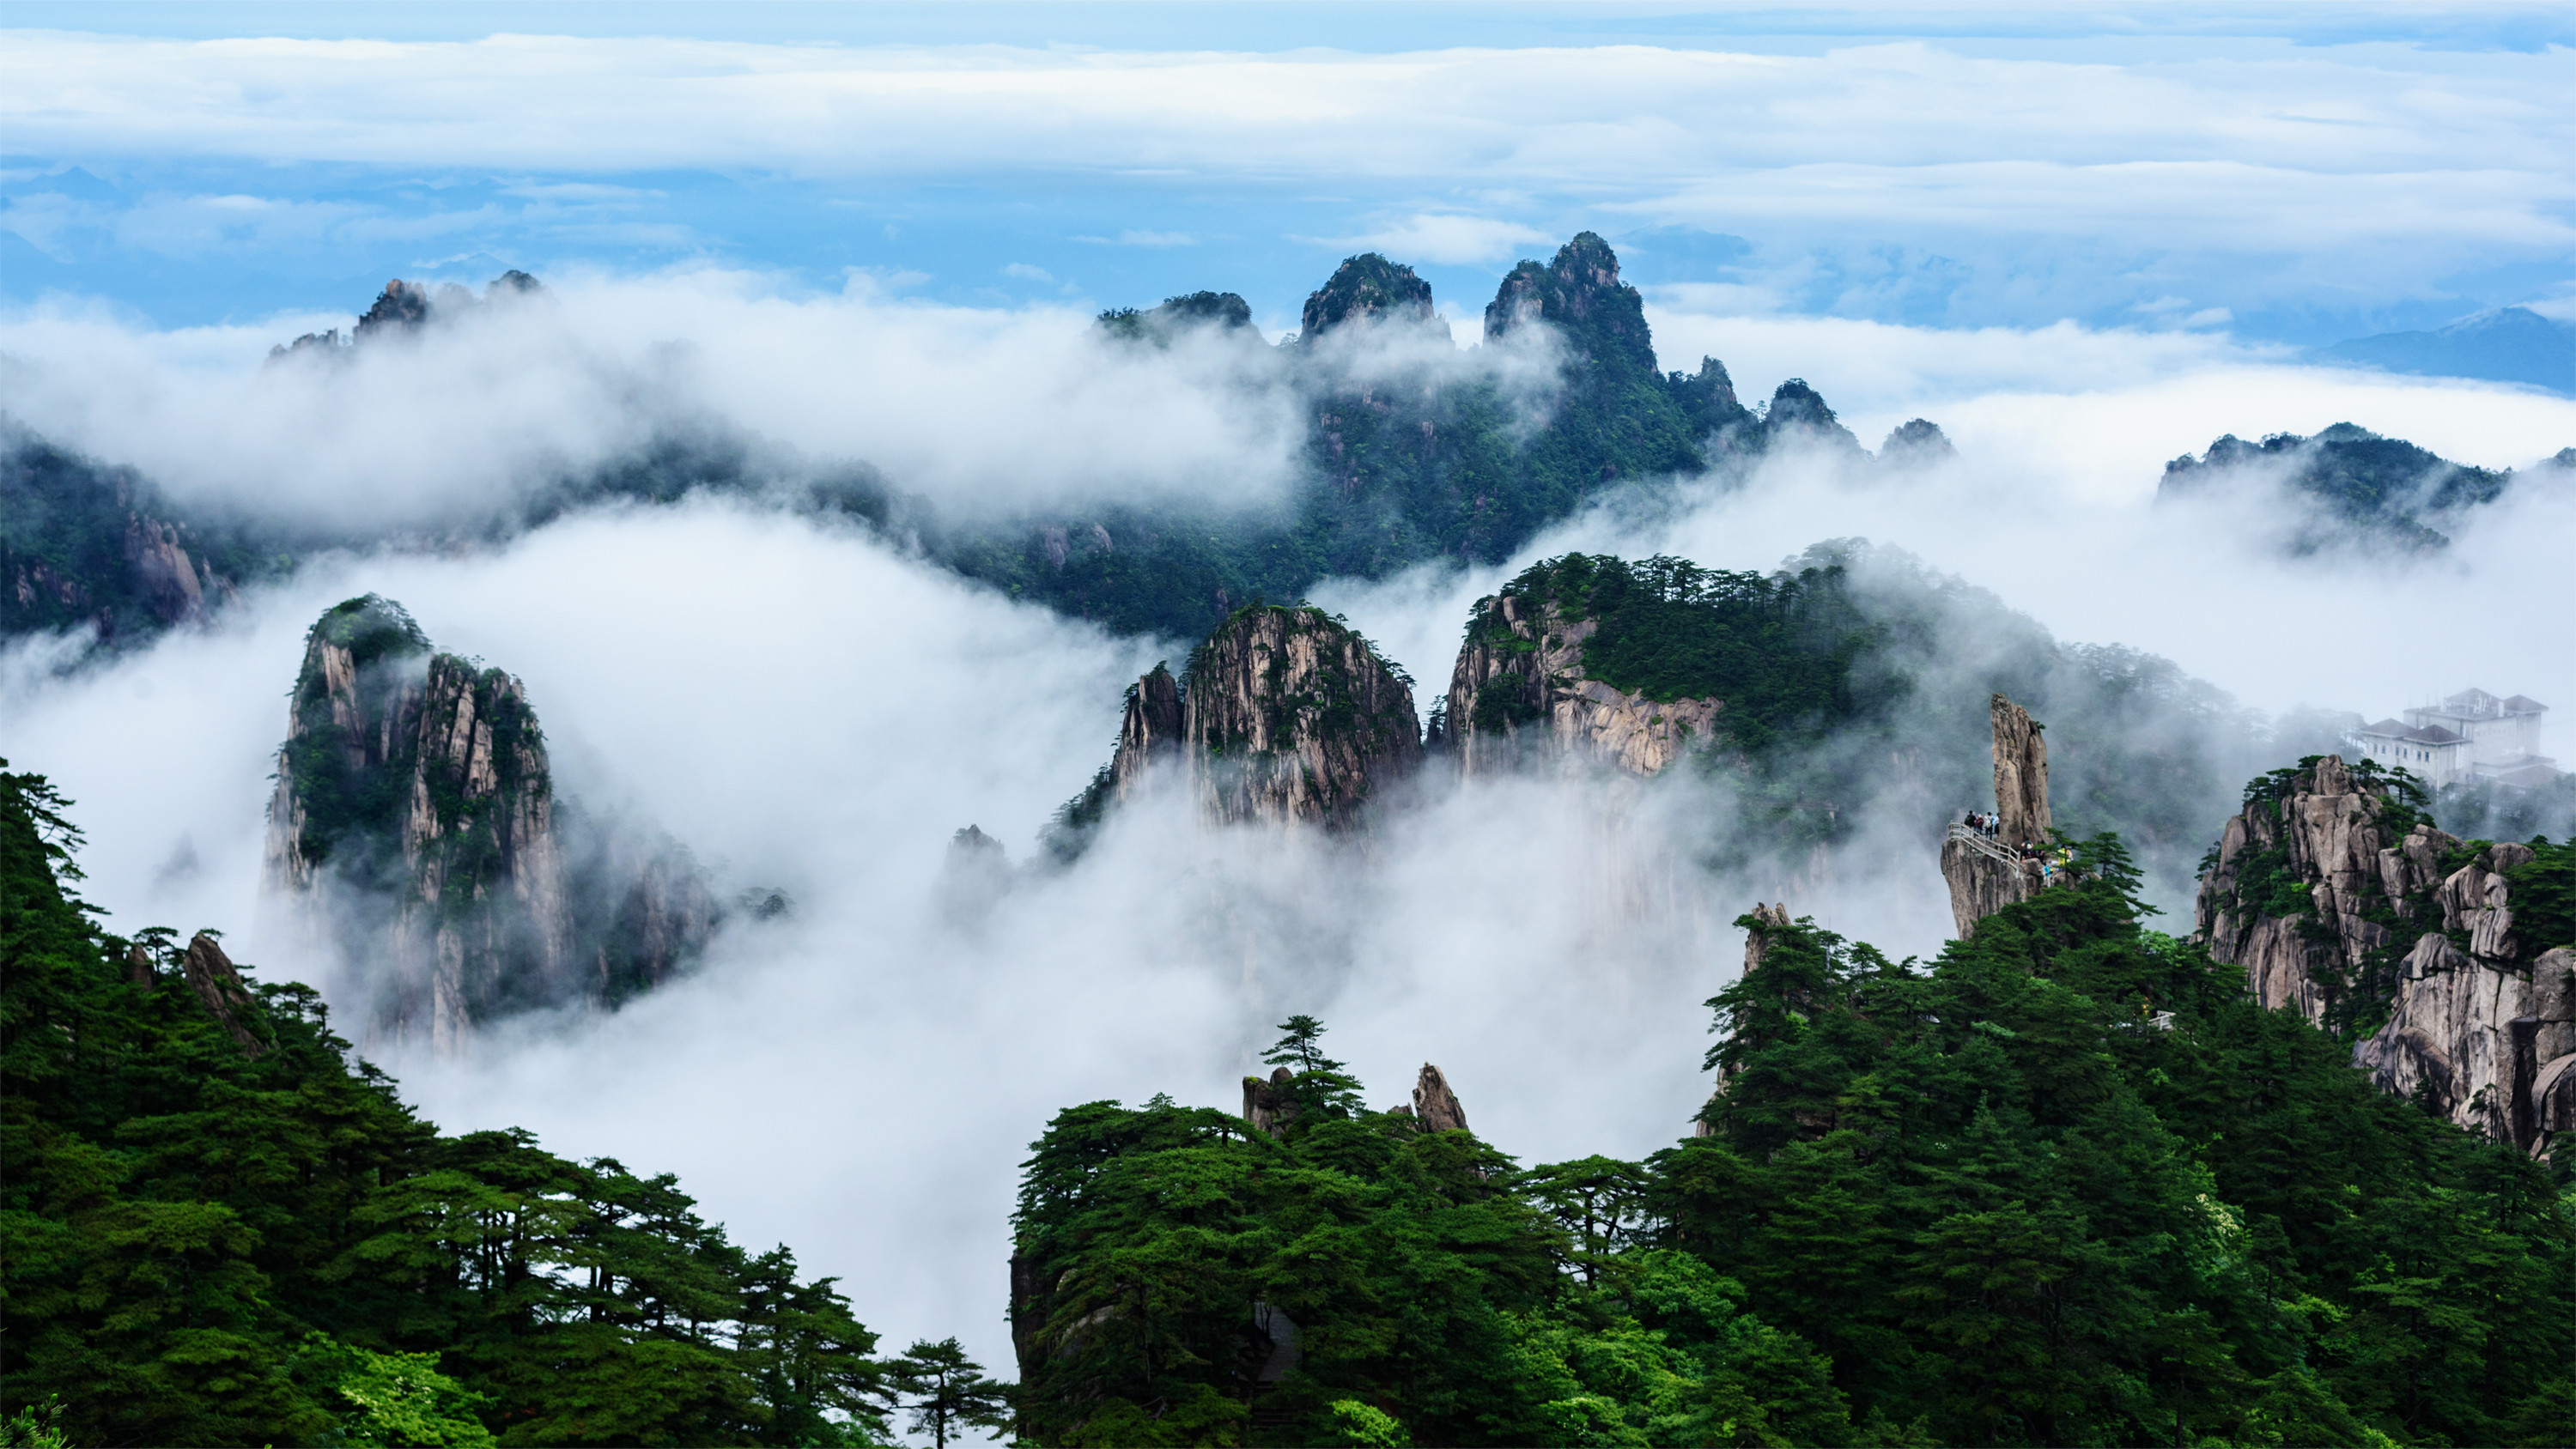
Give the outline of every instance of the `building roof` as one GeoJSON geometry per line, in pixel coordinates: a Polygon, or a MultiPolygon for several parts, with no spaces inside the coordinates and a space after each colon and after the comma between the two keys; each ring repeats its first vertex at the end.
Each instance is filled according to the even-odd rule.
{"type": "Polygon", "coordinates": [[[2547,763],[2531,763],[2512,768],[2480,773],[2482,777],[2505,785],[2528,789],[2546,785],[2559,778],[2562,772],[2547,763]]]}
{"type": "Polygon", "coordinates": [[[2466,737],[2440,726],[2415,726],[2390,718],[2361,728],[2357,733],[2362,736],[2385,738],[2422,745],[2436,746],[2463,742],[2466,737]]]}
{"type": "Polygon", "coordinates": [[[2548,707],[2524,695],[2515,695],[2502,702],[2509,713],[2544,713],[2548,707]]]}
{"type": "Polygon", "coordinates": [[[2472,688],[2448,697],[2442,702],[2450,710],[2483,713],[2491,710],[2501,701],[2481,689],[2472,688]]]}

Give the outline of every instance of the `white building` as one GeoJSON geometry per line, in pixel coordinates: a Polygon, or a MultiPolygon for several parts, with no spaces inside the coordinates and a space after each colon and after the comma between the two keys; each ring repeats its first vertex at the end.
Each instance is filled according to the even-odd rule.
{"type": "Polygon", "coordinates": [[[2404,767],[2435,788],[2476,778],[2525,787],[2546,783],[2560,775],[2553,760],[2536,752],[2546,706],[2524,696],[2502,698],[2471,688],[2433,705],[2405,709],[2402,719],[2388,719],[2357,729],[2348,741],[2361,755],[2384,764],[2404,767]]]}
{"type": "Polygon", "coordinates": [[[2470,776],[2472,740],[2441,726],[2417,726],[2393,718],[2360,727],[2349,740],[2363,756],[2384,765],[2404,768],[2429,785],[2436,788],[2461,782],[2470,776]]]}

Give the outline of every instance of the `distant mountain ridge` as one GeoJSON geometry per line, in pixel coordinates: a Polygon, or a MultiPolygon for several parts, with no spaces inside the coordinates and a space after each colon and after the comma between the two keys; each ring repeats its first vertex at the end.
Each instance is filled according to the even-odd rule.
{"type": "Polygon", "coordinates": [[[2309,355],[2318,360],[2412,375],[2443,376],[2520,383],[2576,395],[2576,323],[2548,318],[2526,307],[2510,306],[2477,313],[2430,331],[2402,331],[2351,339],[2316,349],[2309,355]]]}

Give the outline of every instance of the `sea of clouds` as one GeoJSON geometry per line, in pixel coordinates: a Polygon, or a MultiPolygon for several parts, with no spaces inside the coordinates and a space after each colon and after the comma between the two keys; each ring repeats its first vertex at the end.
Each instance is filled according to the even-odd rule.
{"type": "MultiPolygon", "coordinates": [[[[62,673],[65,641],[23,641],[0,657],[0,739],[13,766],[53,776],[90,832],[85,890],[118,929],[216,926],[267,978],[359,971],[262,938],[257,893],[269,779],[306,626],[330,603],[370,590],[404,602],[435,641],[525,679],[567,796],[658,822],[732,885],[783,886],[797,910],[727,931],[699,971],[622,1009],[507,1021],[452,1058],[397,1041],[367,1044],[445,1130],[526,1125],[553,1150],[672,1172],[745,1242],[787,1241],[896,1342],[958,1334],[986,1364],[1006,1365],[1007,1216],[1021,1150],[1064,1105],[1155,1094],[1227,1108],[1278,1019],[1313,1012],[1380,1104],[1400,1101],[1423,1060],[1444,1068],[1480,1132],[1528,1160],[1649,1152],[1678,1136],[1705,1093],[1706,1008],[1741,959],[1734,915],[1769,898],[1898,954],[1935,952],[1951,927],[1925,842],[1870,822],[1832,865],[1709,877],[1671,863],[1733,816],[1723,786],[1676,777],[1605,798],[1585,782],[1511,779],[1424,790],[1356,846],[1298,833],[1206,832],[1169,796],[1123,811],[1072,869],[1028,870],[963,912],[942,878],[951,832],[975,823],[1029,866],[1041,827],[1110,754],[1123,685],[1190,641],[1122,638],[970,586],[856,525],[705,495],[673,507],[601,507],[495,542],[347,549],[147,647],[62,673]]],[[[1472,602],[1530,560],[1577,548],[1767,570],[1821,538],[1868,536],[1991,591],[2067,640],[2130,643],[2167,655],[2262,711],[2324,705],[2378,714],[2470,683],[2576,707],[2576,587],[2562,563],[2576,496],[2528,486],[2470,520],[2443,555],[2277,554],[2278,496],[2254,485],[2191,509],[2153,506],[2161,463],[2214,438],[2357,421],[2480,465],[2525,465],[2576,439],[2576,402],[2526,391],[2305,369],[2214,341],[2074,328],[1954,332],[1727,314],[1659,296],[1654,320],[1669,368],[1719,354],[1750,398],[1794,372],[1823,389],[1866,439],[1928,413],[1958,440],[1956,463],[1897,474],[1787,453],[1739,487],[1698,479],[1605,499],[1497,566],[1328,582],[1314,590],[1436,693],[1472,602]]],[[[930,307],[856,287],[818,297],[730,272],[561,279],[544,305],[322,367],[266,365],[264,347],[306,321],[170,334],[68,306],[13,320],[1,406],[44,433],[145,472],[189,503],[403,534],[493,509],[535,480],[613,459],[671,418],[738,425],[798,460],[863,459],[942,507],[1007,511],[1112,499],[1206,498],[1258,507],[1287,481],[1299,424],[1257,347],[1106,353],[1077,312],[930,307]]],[[[1396,356],[1386,368],[1498,366],[1465,348],[1443,363],[1396,356]]]]}

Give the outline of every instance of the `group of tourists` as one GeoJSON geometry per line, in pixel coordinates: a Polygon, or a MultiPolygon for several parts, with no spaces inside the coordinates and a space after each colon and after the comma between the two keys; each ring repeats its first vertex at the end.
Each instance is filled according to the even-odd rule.
{"type": "MultiPolygon", "coordinates": [[[[2040,868],[2044,885],[2053,884],[2061,871],[2073,875],[2073,852],[2065,847],[2046,851],[2035,843],[2023,842],[2013,849],[2022,860],[2036,863],[2040,868]]],[[[2000,818],[1997,812],[1963,811],[1962,827],[1979,836],[1992,839],[1999,835],[2000,818]]]]}

